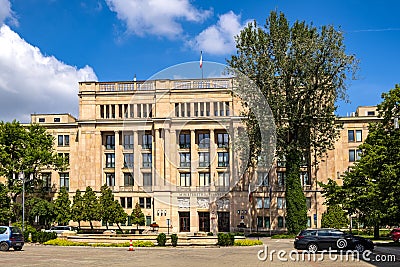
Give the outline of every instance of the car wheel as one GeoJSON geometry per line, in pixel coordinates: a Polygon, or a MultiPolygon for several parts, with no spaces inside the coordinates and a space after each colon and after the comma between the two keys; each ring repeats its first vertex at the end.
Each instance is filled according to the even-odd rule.
{"type": "Polygon", "coordinates": [[[9,250],[9,246],[7,242],[1,242],[0,245],[0,251],[8,251],[9,250]]]}
{"type": "Polygon", "coordinates": [[[16,246],[12,248],[16,251],[21,251],[22,250],[22,246],[16,246]]]}
{"type": "Polygon", "coordinates": [[[365,246],[363,244],[359,243],[358,242],[355,246],[355,250],[360,253],[364,252],[365,250],[365,246]]]}
{"type": "Polygon", "coordinates": [[[318,245],[314,243],[311,243],[307,245],[307,250],[312,253],[316,253],[318,250],[318,245]]]}

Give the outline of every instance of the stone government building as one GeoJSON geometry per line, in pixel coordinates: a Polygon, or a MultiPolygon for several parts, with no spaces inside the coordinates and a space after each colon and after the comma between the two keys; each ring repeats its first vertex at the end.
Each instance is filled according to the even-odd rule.
{"type": "MultiPolygon", "coordinates": [[[[56,139],[55,147],[57,152],[69,158],[70,166],[65,172],[45,171],[41,175],[47,188],[65,186],[72,196],[77,189],[84,191],[88,185],[99,193],[101,185],[107,184],[129,215],[137,202],[146,216],[146,226],[155,221],[160,227],[160,231],[166,232],[169,222],[171,232],[206,232],[237,231],[239,226],[245,226],[248,231],[285,231],[285,200],[284,195],[285,161],[277,160],[271,170],[257,170],[257,182],[259,186],[249,199],[248,185],[238,175],[238,156],[233,141],[235,129],[242,127],[240,113],[242,107],[239,100],[231,95],[233,78],[220,78],[216,79],[160,80],[116,82],[79,82],[79,120],[68,114],[31,114],[31,122],[43,125],[56,139]]],[[[317,168],[306,165],[300,177],[307,200],[309,227],[320,227],[321,216],[325,209],[317,181],[325,181],[329,178],[338,179],[358,157],[358,147],[368,134],[368,122],[376,120],[376,107],[360,107],[350,116],[337,118],[340,134],[334,149],[326,154],[317,168]]],[[[129,218],[124,228],[132,228],[129,218]]],[[[106,227],[99,222],[97,227],[106,227]]]]}

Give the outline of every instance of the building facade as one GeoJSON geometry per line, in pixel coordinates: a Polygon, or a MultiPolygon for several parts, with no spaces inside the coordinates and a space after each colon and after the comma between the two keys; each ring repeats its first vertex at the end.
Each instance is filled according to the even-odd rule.
{"type": "MultiPolygon", "coordinates": [[[[77,190],[84,191],[88,185],[99,193],[101,185],[107,184],[129,215],[137,202],[146,216],[146,226],[155,221],[163,232],[219,232],[243,230],[252,231],[285,231],[285,162],[278,159],[271,169],[258,169],[254,178],[259,186],[250,190],[248,184],[239,172],[240,157],[235,142],[235,133],[242,128],[241,118],[242,104],[232,95],[233,79],[228,78],[198,80],[162,80],[119,82],[79,82],[79,120],[68,114],[36,114],[31,116],[32,122],[42,124],[55,138],[57,152],[69,159],[69,167],[65,172],[46,171],[42,175],[45,185],[57,191],[64,185],[72,196],[77,190]]],[[[317,167],[304,166],[300,177],[307,200],[309,227],[319,227],[322,213],[326,210],[317,181],[325,181],[329,178],[338,179],[357,158],[359,145],[367,135],[369,122],[376,120],[375,107],[363,107],[350,117],[337,118],[340,135],[334,150],[328,151],[317,167]]],[[[124,227],[131,228],[129,218],[124,227]]]]}

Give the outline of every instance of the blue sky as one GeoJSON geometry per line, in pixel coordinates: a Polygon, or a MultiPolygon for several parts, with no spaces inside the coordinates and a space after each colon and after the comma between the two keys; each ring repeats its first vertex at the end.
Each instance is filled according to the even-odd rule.
{"type": "Polygon", "coordinates": [[[347,54],[355,54],[360,61],[360,68],[356,81],[350,81],[348,92],[350,103],[339,103],[338,115],[347,115],[361,105],[375,105],[381,101],[381,94],[391,89],[400,80],[398,61],[400,57],[400,21],[398,17],[400,2],[395,0],[367,1],[338,0],[334,1],[261,0],[253,1],[212,0],[68,0],[0,0],[0,99],[0,120],[17,120],[28,122],[30,113],[69,113],[78,116],[78,81],[88,80],[109,81],[131,80],[135,74],[139,80],[144,80],[169,67],[182,63],[199,60],[199,52],[203,50],[203,60],[224,64],[235,51],[233,38],[248,21],[255,20],[260,24],[264,23],[271,10],[282,11],[290,21],[303,20],[316,26],[333,25],[344,32],[347,54]]]}

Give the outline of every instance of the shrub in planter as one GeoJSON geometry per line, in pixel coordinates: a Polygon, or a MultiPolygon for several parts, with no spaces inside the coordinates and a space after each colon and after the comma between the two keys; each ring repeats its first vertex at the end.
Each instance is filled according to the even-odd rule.
{"type": "Polygon", "coordinates": [[[172,234],[171,237],[171,242],[173,247],[176,247],[177,246],[178,238],[177,234],[172,234]]]}
{"type": "Polygon", "coordinates": [[[233,246],[234,244],[234,234],[230,233],[218,233],[218,242],[217,244],[221,246],[233,246]]]}
{"type": "Polygon", "coordinates": [[[165,233],[161,233],[157,236],[157,240],[158,246],[165,246],[166,242],[166,237],[165,233]]]}

